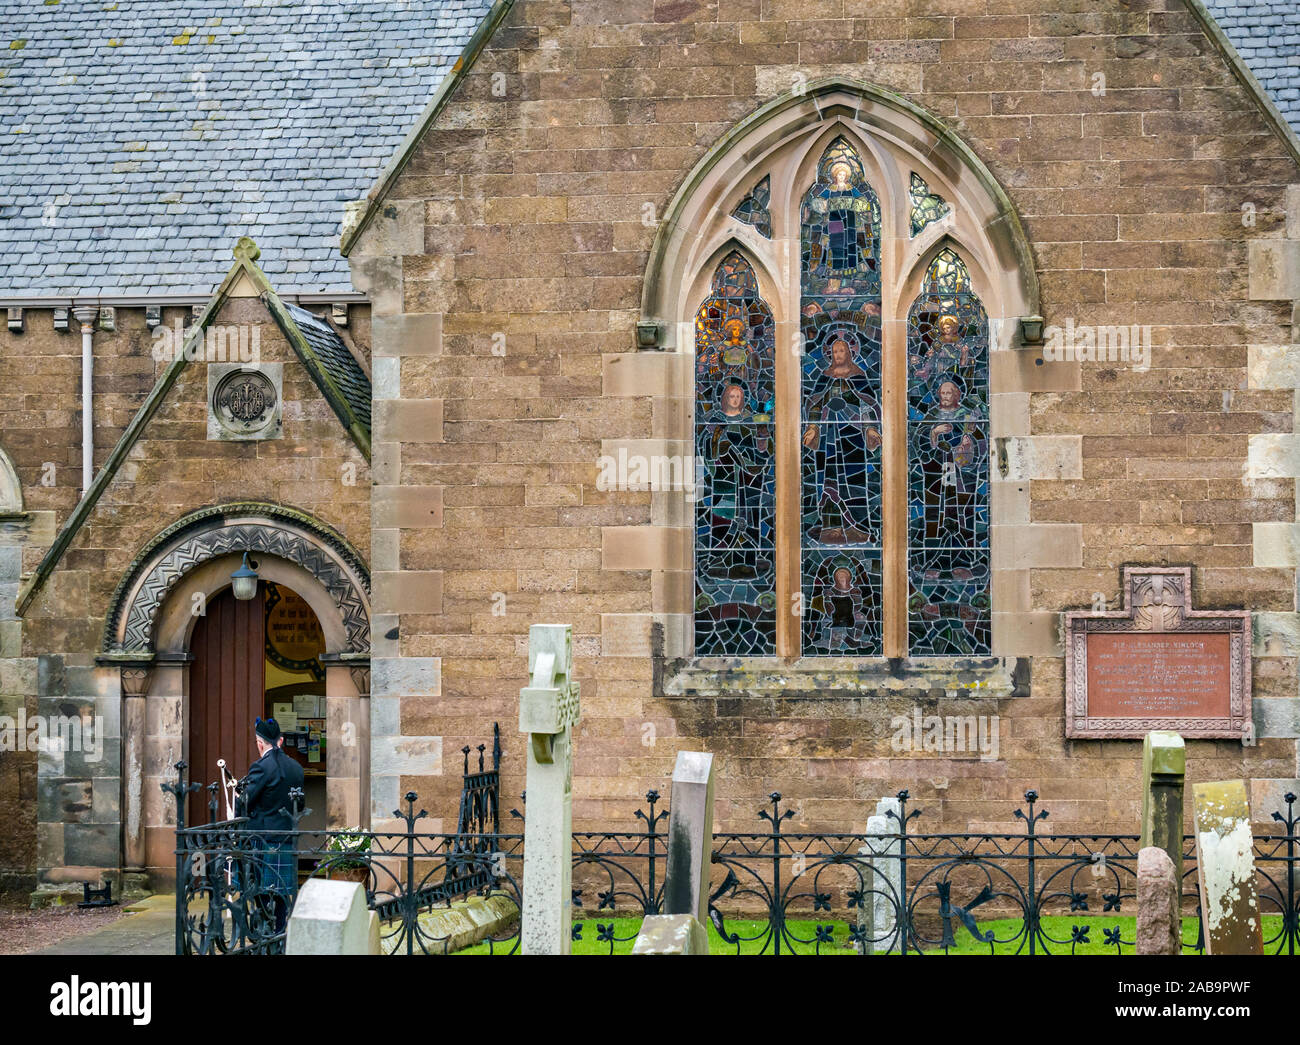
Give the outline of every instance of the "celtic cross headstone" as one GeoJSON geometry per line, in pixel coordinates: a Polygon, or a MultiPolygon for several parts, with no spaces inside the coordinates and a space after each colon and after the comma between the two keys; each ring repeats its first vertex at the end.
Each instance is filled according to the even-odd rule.
{"type": "Polygon", "coordinates": [[[529,685],[521,688],[519,729],[529,737],[526,781],[527,795],[521,924],[521,949],[524,954],[568,954],[571,948],[572,753],[571,729],[580,719],[579,685],[572,679],[572,646],[570,625],[532,625],[529,634],[529,685]]]}

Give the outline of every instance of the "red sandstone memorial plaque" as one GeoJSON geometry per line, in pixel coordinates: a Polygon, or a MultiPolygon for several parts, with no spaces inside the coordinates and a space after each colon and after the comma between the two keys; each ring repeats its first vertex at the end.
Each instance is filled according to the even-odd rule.
{"type": "Polygon", "coordinates": [[[1194,610],[1190,606],[1191,567],[1125,567],[1123,573],[1124,610],[1112,612],[1066,612],[1066,736],[1079,739],[1139,739],[1152,730],[1174,730],[1187,738],[1247,739],[1251,736],[1250,612],[1194,610]]]}

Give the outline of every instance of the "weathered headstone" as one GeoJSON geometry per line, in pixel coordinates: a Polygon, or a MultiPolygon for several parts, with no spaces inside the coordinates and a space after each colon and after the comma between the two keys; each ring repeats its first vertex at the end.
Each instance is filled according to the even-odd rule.
{"type": "Polygon", "coordinates": [[[1156,846],[1167,853],[1175,869],[1176,881],[1181,884],[1183,872],[1183,827],[1185,748],[1182,736],[1172,731],[1152,731],[1145,736],[1143,745],[1141,838],[1140,847],[1156,846]]]}
{"type": "Polygon", "coordinates": [[[706,752],[678,752],[672,784],[666,878],[664,891],[663,914],[646,916],[633,948],[633,954],[708,954],[708,911],[710,891],[714,784],[712,755],[706,752]]]}
{"type": "Polygon", "coordinates": [[[287,925],[285,948],[288,955],[363,955],[380,953],[378,916],[367,907],[365,887],[359,883],[312,878],[300,890],[287,925]]]}
{"type": "Polygon", "coordinates": [[[1168,955],[1181,953],[1181,920],[1180,916],[1181,880],[1169,855],[1162,847],[1146,846],[1139,850],[1137,865],[1137,881],[1136,954],[1168,955]]]}
{"type": "Polygon", "coordinates": [[[664,915],[646,916],[630,953],[637,955],[708,954],[708,939],[706,926],[692,915],[664,915]]]}
{"type": "Polygon", "coordinates": [[[714,793],[713,758],[711,753],[680,751],[677,755],[672,781],[669,828],[669,845],[663,909],[665,914],[690,914],[703,924],[708,924],[714,793]]]}
{"type": "Polygon", "coordinates": [[[888,814],[900,815],[901,806],[897,797],[886,797],[877,802],[875,815],[868,817],[865,834],[871,839],[858,850],[867,869],[864,878],[864,896],[857,913],[857,924],[861,941],[859,948],[864,954],[895,953],[901,950],[901,942],[896,933],[897,909],[904,902],[900,896],[902,841],[899,836],[900,823],[888,814]]]}
{"type": "Polygon", "coordinates": [[[520,731],[529,735],[526,778],[527,797],[521,923],[521,951],[526,954],[568,954],[571,948],[572,804],[572,763],[571,728],[580,720],[579,685],[572,680],[571,628],[567,625],[532,625],[529,635],[529,685],[520,689],[520,731]]]}
{"type": "Polygon", "coordinates": [[[1193,785],[1196,846],[1204,942],[1206,954],[1262,954],[1262,930],[1253,862],[1253,839],[1245,781],[1236,780],[1193,785]]]}

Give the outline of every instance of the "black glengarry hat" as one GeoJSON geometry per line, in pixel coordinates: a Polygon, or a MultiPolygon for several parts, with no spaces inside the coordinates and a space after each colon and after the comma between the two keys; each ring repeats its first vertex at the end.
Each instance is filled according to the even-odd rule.
{"type": "Polygon", "coordinates": [[[281,732],[279,726],[273,718],[263,719],[259,717],[255,721],[255,734],[269,743],[274,744],[280,738],[281,732]]]}

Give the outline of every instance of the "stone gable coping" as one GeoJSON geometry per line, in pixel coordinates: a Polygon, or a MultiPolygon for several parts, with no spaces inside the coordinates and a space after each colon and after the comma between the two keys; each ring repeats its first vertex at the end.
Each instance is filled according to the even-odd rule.
{"type": "MultiPolygon", "coordinates": [[[[196,320],[182,349],[162,374],[57,535],[31,577],[22,586],[15,601],[15,611],[21,617],[55,569],[113,479],[187,365],[194,346],[199,345],[226,301],[242,286],[251,285],[270,312],[348,434],[366,459],[370,460],[370,433],[368,424],[364,425],[339,387],[337,377],[314,350],[290,311],[280,300],[256,262],[261,252],[252,240],[243,236],[234,248],[235,263],[196,320]]],[[[363,376],[365,394],[369,396],[369,379],[363,376]]],[[[352,358],[340,341],[343,353],[352,358]]]]}

